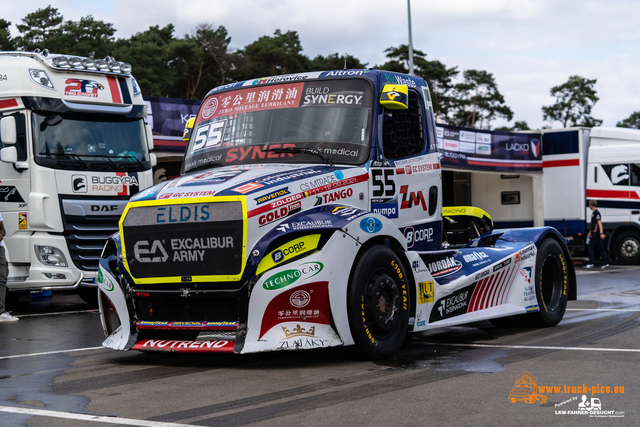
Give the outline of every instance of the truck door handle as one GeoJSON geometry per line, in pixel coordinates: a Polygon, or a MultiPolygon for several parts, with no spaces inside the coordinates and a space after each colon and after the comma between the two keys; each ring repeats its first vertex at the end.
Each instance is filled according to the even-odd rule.
{"type": "Polygon", "coordinates": [[[631,214],[636,215],[636,214],[640,214],[640,210],[633,210],[632,209],[631,214]]]}

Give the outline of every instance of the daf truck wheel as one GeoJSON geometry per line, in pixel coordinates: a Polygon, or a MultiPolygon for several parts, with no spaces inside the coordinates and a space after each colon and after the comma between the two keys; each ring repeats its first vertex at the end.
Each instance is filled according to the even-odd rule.
{"type": "Polygon", "coordinates": [[[627,265],[638,264],[640,263],[640,238],[639,234],[633,231],[625,231],[617,239],[615,245],[616,258],[622,263],[627,265]]]}
{"type": "Polygon", "coordinates": [[[357,347],[364,356],[371,359],[379,359],[389,357],[396,353],[400,348],[404,340],[408,327],[409,314],[408,287],[406,280],[406,274],[398,257],[392,250],[384,246],[374,246],[369,248],[360,256],[352,273],[348,291],[348,313],[351,332],[357,347]]]}

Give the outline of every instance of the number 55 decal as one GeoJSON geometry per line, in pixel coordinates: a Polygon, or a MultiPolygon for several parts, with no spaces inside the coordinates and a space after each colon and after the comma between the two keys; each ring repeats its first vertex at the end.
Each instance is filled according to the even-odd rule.
{"type": "Polygon", "coordinates": [[[224,132],[226,121],[224,120],[206,124],[203,126],[198,127],[195,133],[195,141],[192,149],[192,153],[201,149],[215,147],[221,144],[224,132]]]}
{"type": "Polygon", "coordinates": [[[391,168],[386,168],[382,169],[370,169],[371,185],[371,195],[372,199],[387,199],[396,197],[396,188],[395,169],[391,168]]]}

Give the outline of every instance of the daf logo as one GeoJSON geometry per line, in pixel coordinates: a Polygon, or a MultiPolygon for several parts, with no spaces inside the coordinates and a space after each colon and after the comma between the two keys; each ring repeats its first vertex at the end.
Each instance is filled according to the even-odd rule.
{"type": "Polygon", "coordinates": [[[164,262],[168,259],[168,255],[165,249],[162,244],[159,240],[154,240],[149,249],[149,243],[146,239],[135,243],[134,247],[134,251],[135,259],[142,263],[151,263],[164,262]]]}
{"type": "Polygon", "coordinates": [[[72,179],[72,186],[73,192],[78,193],[86,193],[87,191],[87,180],[85,175],[73,175],[71,179],[72,179]]]}
{"type": "Polygon", "coordinates": [[[94,212],[117,212],[118,210],[118,205],[91,205],[91,211],[94,212]]]}

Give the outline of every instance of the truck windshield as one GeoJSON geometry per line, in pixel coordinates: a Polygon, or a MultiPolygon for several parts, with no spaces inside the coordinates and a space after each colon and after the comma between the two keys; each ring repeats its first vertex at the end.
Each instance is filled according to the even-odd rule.
{"type": "Polygon", "coordinates": [[[101,119],[90,116],[57,114],[45,115],[33,112],[34,156],[37,163],[51,168],[114,170],[141,170],[150,168],[150,158],[146,142],[143,119],[123,119],[119,118],[101,119]]]}
{"type": "Polygon", "coordinates": [[[226,165],[258,163],[312,163],[363,164],[369,157],[373,100],[371,83],[364,80],[344,80],[316,81],[250,87],[211,95],[204,100],[195,122],[183,165],[183,173],[220,164],[226,165]]]}

